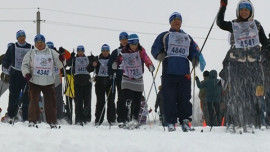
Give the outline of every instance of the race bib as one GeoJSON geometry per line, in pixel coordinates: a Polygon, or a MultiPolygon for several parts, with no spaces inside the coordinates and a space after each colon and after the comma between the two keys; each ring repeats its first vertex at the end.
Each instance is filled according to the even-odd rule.
{"type": "Polygon", "coordinates": [[[109,60],[110,59],[99,59],[100,66],[98,74],[98,76],[100,76],[104,77],[109,76],[108,73],[108,68],[107,64],[109,60]]]}
{"type": "Polygon", "coordinates": [[[190,40],[187,34],[176,32],[171,32],[169,35],[168,47],[167,54],[168,57],[183,57],[187,58],[187,57],[189,54],[190,40]]]}
{"type": "Polygon", "coordinates": [[[55,74],[59,74],[60,73],[60,69],[59,68],[55,66],[54,68],[54,72],[55,74]]]}
{"type": "Polygon", "coordinates": [[[21,71],[21,67],[23,59],[25,55],[30,49],[30,48],[25,49],[27,48],[22,48],[16,47],[16,44],[15,46],[15,64],[13,68],[19,71],[21,71]]]}
{"type": "Polygon", "coordinates": [[[76,57],[75,64],[75,75],[78,74],[89,74],[88,70],[87,72],[87,67],[89,63],[89,61],[87,57],[76,57]]]}
{"type": "Polygon", "coordinates": [[[238,48],[247,48],[256,46],[260,44],[259,39],[258,31],[257,27],[255,23],[255,21],[250,21],[248,22],[233,22],[232,25],[234,37],[235,43],[235,47],[238,48]]]}
{"type": "Polygon", "coordinates": [[[52,76],[53,68],[54,68],[53,63],[52,55],[51,54],[49,55],[37,55],[36,53],[34,61],[34,69],[33,74],[37,76],[52,76]]]}
{"type": "Polygon", "coordinates": [[[122,66],[124,71],[123,72],[124,75],[130,78],[141,78],[143,74],[142,69],[142,63],[139,52],[134,52],[136,53],[124,53],[122,54],[123,58],[122,66]]]}

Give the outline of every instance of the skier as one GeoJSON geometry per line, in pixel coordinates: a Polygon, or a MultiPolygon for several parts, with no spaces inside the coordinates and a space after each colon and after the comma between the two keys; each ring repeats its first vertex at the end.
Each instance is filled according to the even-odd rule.
{"type": "Polygon", "coordinates": [[[191,95],[191,77],[190,73],[189,60],[192,61],[193,67],[197,66],[201,57],[198,46],[190,36],[184,32],[181,28],[182,21],[182,17],[180,13],[175,12],[170,15],[169,22],[171,26],[170,30],[162,33],[158,35],[153,44],[151,52],[154,58],[158,60],[163,63],[162,72],[162,88],[163,98],[167,100],[164,103],[164,108],[166,120],[168,124],[168,132],[176,131],[175,124],[178,118],[184,132],[192,130],[189,126],[189,122],[191,121],[192,109],[192,104],[190,103],[191,95]]]}
{"type": "Polygon", "coordinates": [[[115,110],[115,106],[114,99],[115,98],[113,90],[114,89],[112,85],[113,84],[112,79],[110,79],[108,72],[108,64],[107,66],[110,56],[110,49],[109,45],[105,44],[101,46],[101,53],[100,55],[96,57],[96,59],[93,64],[93,67],[95,67],[96,76],[95,79],[95,90],[97,98],[96,108],[95,117],[96,115],[95,124],[100,126],[103,121],[106,108],[104,107],[105,105],[105,101],[107,104],[107,119],[110,125],[114,125],[116,116],[115,110]]]}
{"type": "Polygon", "coordinates": [[[206,96],[206,101],[208,109],[209,119],[208,123],[211,127],[216,126],[220,126],[221,122],[220,111],[220,105],[222,89],[221,81],[218,79],[217,78],[217,71],[215,70],[211,70],[209,73],[209,79],[204,81],[200,82],[199,78],[196,75],[196,81],[198,88],[205,88],[206,96]]]}
{"type": "Polygon", "coordinates": [[[28,82],[29,88],[29,97],[30,101],[29,108],[29,114],[28,118],[29,122],[29,127],[36,126],[36,124],[39,120],[40,111],[39,106],[40,93],[42,91],[44,99],[46,122],[53,128],[57,128],[56,123],[57,123],[56,104],[56,96],[54,84],[54,74],[53,76],[54,65],[61,69],[64,65],[61,63],[65,61],[65,57],[60,52],[60,55],[56,52],[46,46],[45,42],[45,38],[42,34],[37,34],[34,39],[35,45],[34,49],[30,50],[25,56],[23,60],[21,69],[23,75],[28,82]]]}
{"type": "Polygon", "coordinates": [[[241,131],[247,132],[247,126],[255,124],[257,127],[256,119],[256,115],[259,115],[259,111],[256,110],[259,103],[259,98],[264,93],[256,94],[262,87],[263,83],[262,74],[262,70],[260,66],[261,60],[260,49],[261,51],[260,44],[267,47],[267,39],[262,26],[258,21],[254,19],[254,9],[253,5],[250,1],[246,0],[241,0],[237,5],[236,13],[237,19],[230,21],[224,21],[224,16],[228,0],[220,0],[220,7],[217,18],[217,25],[223,30],[230,32],[231,35],[230,40],[231,47],[229,51],[229,80],[231,85],[230,90],[230,101],[228,104],[228,111],[231,116],[233,124],[230,126],[232,127],[236,126],[240,127],[241,131]]]}
{"type": "Polygon", "coordinates": [[[67,62],[68,67],[73,65],[72,69],[72,73],[74,73],[74,77],[75,103],[75,124],[83,125],[86,123],[91,122],[91,89],[92,85],[90,81],[90,72],[94,71],[94,69],[92,65],[94,58],[94,56],[86,56],[85,53],[85,49],[83,45],[78,45],[77,48],[77,53],[76,58],[74,55],[70,55],[72,56],[67,62]]]}
{"type": "Polygon", "coordinates": [[[26,83],[27,82],[23,76],[21,71],[21,67],[24,56],[32,47],[31,44],[27,43],[26,40],[26,35],[24,31],[23,30],[19,30],[16,34],[17,42],[10,45],[7,50],[4,57],[3,62],[3,67],[8,70],[10,66],[10,73],[9,71],[10,76],[9,83],[10,84],[9,88],[10,94],[9,92],[8,114],[8,122],[13,123],[10,121],[15,120],[15,117],[17,114],[19,106],[19,95],[21,91],[21,90],[25,90],[24,93],[22,101],[22,109],[23,121],[26,121],[28,118],[28,108],[29,104],[28,97],[28,87],[26,83]]]}
{"type": "MultiPolygon", "coordinates": [[[[62,90],[62,76],[61,69],[55,66],[54,68],[54,72],[53,72],[55,79],[55,88],[56,94],[57,112],[57,119],[60,120],[63,118],[64,118],[64,104],[62,90]]],[[[50,41],[46,42],[47,47],[55,51],[60,54],[60,52],[64,52],[61,54],[64,55],[65,59],[68,60],[71,56],[69,52],[70,51],[68,51],[62,47],[58,48],[60,49],[58,50],[54,47],[54,43],[50,41]]]]}
{"type": "Polygon", "coordinates": [[[138,118],[140,107],[142,93],[144,90],[143,75],[144,69],[143,65],[145,63],[151,73],[155,69],[152,62],[146,53],[145,49],[141,46],[139,42],[139,38],[137,34],[130,34],[128,40],[128,44],[126,48],[122,48],[120,55],[118,56],[118,60],[113,63],[112,65],[112,69],[116,70],[120,64],[123,69],[122,83],[121,85],[127,110],[125,112],[125,120],[127,120],[125,126],[128,128],[133,128],[138,126],[138,118]]]}
{"type": "MultiPolygon", "coordinates": [[[[207,125],[210,125],[209,116],[207,103],[206,98],[206,89],[204,88],[200,88],[199,95],[198,95],[200,99],[200,101],[201,109],[203,113],[203,117],[207,125]]],[[[200,82],[203,83],[207,80],[209,79],[209,70],[208,72],[207,70],[203,72],[203,74],[204,80],[200,82]]]]}
{"type": "MultiPolygon", "coordinates": [[[[123,70],[118,67],[117,68],[116,70],[113,70],[112,67],[113,62],[116,60],[120,53],[123,48],[124,50],[128,43],[128,33],[124,32],[121,32],[119,35],[120,46],[117,49],[113,50],[110,56],[108,63],[108,72],[110,76],[110,77],[114,77],[114,73],[116,73],[115,83],[117,90],[117,112],[117,121],[119,125],[120,129],[121,128],[124,126],[124,122],[126,122],[125,113],[126,109],[124,97],[121,87],[122,78],[123,72],[123,70]]],[[[115,94],[115,91],[114,92],[115,94]]]]}

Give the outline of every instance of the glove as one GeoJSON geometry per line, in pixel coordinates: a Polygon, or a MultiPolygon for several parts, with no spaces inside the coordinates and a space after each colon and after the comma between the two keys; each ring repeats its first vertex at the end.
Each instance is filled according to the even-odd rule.
{"type": "Polygon", "coordinates": [[[28,82],[32,77],[33,76],[29,73],[28,72],[25,76],[25,78],[28,82]]]}
{"type": "Polygon", "coordinates": [[[59,48],[59,52],[62,56],[65,52],[65,49],[62,47],[59,48]]]}
{"type": "Polygon", "coordinates": [[[199,59],[200,68],[201,72],[203,72],[206,65],[205,59],[204,58],[202,54],[200,54],[199,59]]]}
{"type": "Polygon", "coordinates": [[[71,54],[71,58],[74,58],[75,56],[75,52],[72,52],[71,54]]]}
{"type": "Polygon", "coordinates": [[[220,3],[221,7],[226,7],[228,3],[228,0],[221,0],[220,3]]]}
{"type": "Polygon", "coordinates": [[[156,68],[152,65],[151,65],[148,67],[150,72],[153,72],[155,69],[156,68]]]}
{"type": "Polygon", "coordinates": [[[196,75],[195,80],[199,80],[199,79],[196,75]]]}
{"type": "Polygon", "coordinates": [[[64,55],[59,54],[61,55],[59,55],[59,59],[62,63],[65,59],[64,55]]]}
{"type": "Polygon", "coordinates": [[[164,52],[160,53],[159,53],[157,57],[157,60],[162,61],[163,61],[166,56],[166,53],[164,52]]]}
{"type": "Polygon", "coordinates": [[[3,64],[3,67],[6,69],[10,68],[9,67],[9,65],[7,64],[3,64]]]}
{"type": "Polygon", "coordinates": [[[157,110],[156,107],[154,111],[157,113],[157,110]]]}
{"type": "Polygon", "coordinates": [[[113,62],[112,67],[113,70],[117,70],[118,65],[117,62],[113,62]]]}
{"type": "Polygon", "coordinates": [[[192,60],[192,65],[193,67],[197,67],[199,63],[199,56],[194,56],[192,60]]]}

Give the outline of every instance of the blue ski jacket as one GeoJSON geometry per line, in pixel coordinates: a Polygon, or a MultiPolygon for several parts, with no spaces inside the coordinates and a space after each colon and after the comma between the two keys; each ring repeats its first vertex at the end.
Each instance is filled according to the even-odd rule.
{"type": "MultiPolygon", "coordinates": [[[[192,60],[192,59],[196,57],[198,58],[200,53],[200,50],[198,46],[194,41],[191,36],[189,36],[190,40],[189,55],[187,58],[181,57],[169,57],[164,59],[163,62],[163,70],[162,74],[179,75],[185,75],[190,73],[189,59],[191,62],[192,60]]],[[[178,32],[171,29],[168,31],[166,31],[158,35],[154,42],[152,46],[151,52],[153,57],[156,59],[157,59],[158,54],[159,54],[163,52],[167,53],[169,37],[170,32],[178,32]],[[165,44],[164,46],[163,38],[165,38],[165,44]],[[169,34],[165,34],[168,33],[169,31],[169,34]]],[[[186,33],[182,30],[180,30],[181,33],[186,33]]]]}

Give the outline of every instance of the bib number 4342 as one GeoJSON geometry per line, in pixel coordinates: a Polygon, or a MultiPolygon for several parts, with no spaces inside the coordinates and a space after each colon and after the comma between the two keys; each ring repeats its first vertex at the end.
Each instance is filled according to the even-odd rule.
{"type": "Polygon", "coordinates": [[[38,70],[37,73],[39,75],[49,75],[49,70],[38,70]]]}

